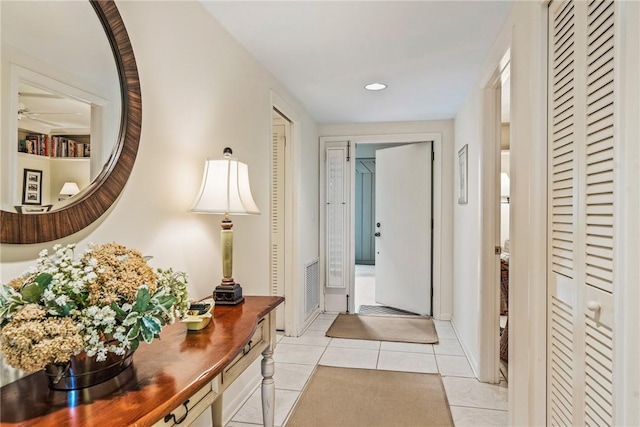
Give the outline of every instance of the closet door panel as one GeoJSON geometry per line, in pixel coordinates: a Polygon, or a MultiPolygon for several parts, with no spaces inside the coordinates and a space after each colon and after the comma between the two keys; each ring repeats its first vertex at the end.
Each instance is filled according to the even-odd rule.
{"type": "Polygon", "coordinates": [[[575,5],[573,1],[552,2],[549,9],[549,169],[549,237],[548,318],[548,370],[547,374],[548,394],[548,424],[552,426],[564,426],[573,424],[576,401],[575,384],[576,380],[575,339],[575,318],[577,302],[577,279],[575,270],[577,226],[577,195],[576,126],[576,39],[575,5]]]}
{"type": "Polygon", "coordinates": [[[616,142],[614,109],[615,101],[615,71],[614,2],[610,0],[554,1],[549,6],[549,197],[548,366],[548,424],[553,425],[591,425],[604,426],[613,424],[613,293],[615,289],[613,251],[616,234],[614,227],[614,147],[616,142]]]}

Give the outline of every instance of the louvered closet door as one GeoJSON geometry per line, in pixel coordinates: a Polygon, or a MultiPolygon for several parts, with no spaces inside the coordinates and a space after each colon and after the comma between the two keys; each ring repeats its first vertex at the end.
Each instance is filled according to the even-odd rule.
{"type": "MultiPolygon", "coordinates": [[[[284,278],[285,268],[284,262],[285,234],[284,224],[285,212],[285,180],[285,159],[286,125],[282,124],[273,124],[272,153],[271,202],[271,232],[270,277],[271,295],[284,296],[285,294],[284,278]]],[[[280,306],[276,311],[276,328],[279,330],[284,330],[284,306],[280,306]]]]}
{"type": "Polygon", "coordinates": [[[553,1],[549,7],[549,222],[548,337],[548,403],[548,425],[612,425],[613,261],[613,202],[614,88],[614,1],[553,1]]]}

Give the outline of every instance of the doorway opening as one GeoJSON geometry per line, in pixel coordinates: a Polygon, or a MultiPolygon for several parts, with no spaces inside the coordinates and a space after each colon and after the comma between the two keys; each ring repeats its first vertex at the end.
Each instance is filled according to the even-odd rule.
{"type": "Polygon", "coordinates": [[[355,194],[353,207],[354,217],[354,285],[351,293],[355,313],[433,314],[432,250],[433,246],[432,220],[433,216],[433,144],[429,142],[369,143],[356,143],[354,190],[355,194]],[[378,164],[382,168],[381,173],[377,173],[378,164]]]}
{"type": "Polygon", "coordinates": [[[508,323],[509,305],[508,301],[509,295],[510,225],[510,105],[510,67],[508,63],[500,74],[500,127],[499,148],[500,156],[498,166],[500,187],[499,198],[500,207],[496,211],[499,217],[500,249],[500,273],[499,277],[500,299],[499,311],[500,321],[499,338],[500,344],[499,359],[501,379],[508,380],[508,323]]]}
{"type": "Polygon", "coordinates": [[[501,373],[501,353],[508,355],[509,317],[504,318],[504,329],[501,336],[500,314],[509,312],[508,299],[502,305],[503,295],[508,298],[509,291],[508,277],[509,269],[508,263],[503,263],[509,256],[504,249],[510,247],[508,233],[509,210],[511,199],[506,184],[513,171],[509,169],[509,174],[502,175],[501,158],[505,157],[505,168],[508,163],[508,154],[502,155],[502,145],[507,143],[506,136],[510,134],[510,127],[505,125],[510,121],[510,103],[506,102],[510,97],[509,78],[510,51],[508,50],[497,65],[495,71],[488,81],[483,92],[483,119],[487,126],[483,127],[483,140],[480,155],[480,178],[484,183],[481,188],[480,205],[480,233],[483,249],[480,254],[480,272],[481,282],[479,322],[479,341],[478,378],[481,382],[498,383],[503,379],[501,373]],[[506,273],[505,282],[502,282],[502,270],[506,273]],[[502,182],[505,183],[504,198],[502,194],[502,182]],[[503,352],[500,345],[506,346],[503,352]],[[500,233],[506,233],[504,237],[500,233]],[[505,341],[501,342],[503,336],[505,341]]]}
{"type": "MultiPolygon", "coordinates": [[[[320,212],[320,282],[323,290],[320,305],[325,312],[336,313],[345,312],[356,313],[356,308],[353,296],[355,292],[355,200],[355,147],[359,144],[370,144],[401,143],[408,147],[425,140],[429,144],[430,166],[433,171],[429,193],[432,198],[432,211],[433,225],[430,229],[433,236],[433,261],[431,266],[433,289],[433,318],[447,320],[451,319],[451,289],[449,285],[450,274],[443,277],[443,271],[448,271],[446,257],[448,251],[450,215],[444,216],[446,209],[442,182],[449,183],[450,174],[443,172],[443,166],[451,156],[451,152],[443,147],[443,137],[440,132],[420,133],[331,136],[320,137],[320,204],[323,208],[320,212]]],[[[417,226],[411,216],[417,209],[409,208],[405,210],[398,210],[389,222],[382,223],[380,232],[389,234],[390,228],[385,228],[391,223],[403,221],[411,226],[417,226]]],[[[396,186],[404,191],[413,190],[414,184],[396,186]]],[[[430,257],[419,260],[430,265],[430,257]]],[[[408,251],[403,248],[398,253],[405,256],[408,251]]],[[[376,177],[380,165],[376,161],[376,177]]],[[[401,279],[393,282],[404,284],[401,279]]],[[[405,165],[400,162],[395,165],[405,165]]]]}

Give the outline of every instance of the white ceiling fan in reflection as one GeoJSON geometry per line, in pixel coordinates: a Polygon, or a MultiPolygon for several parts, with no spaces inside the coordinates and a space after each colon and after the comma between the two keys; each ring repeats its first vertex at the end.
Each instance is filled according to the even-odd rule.
{"type": "Polygon", "coordinates": [[[82,116],[82,112],[42,112],[32,111],[29,106],[23,103],[19,103],[18,108],[18,120],[26,119],[40,122],[50,126],[57,127],[65,126],[61,122],[69,119],[75,116],[82,116]]]}

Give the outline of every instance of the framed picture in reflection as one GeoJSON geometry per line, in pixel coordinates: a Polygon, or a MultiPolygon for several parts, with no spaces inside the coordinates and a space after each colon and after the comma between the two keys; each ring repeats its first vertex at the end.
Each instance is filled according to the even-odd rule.
{"type": "Polygon", "coordinates": [[[42,170],[24,169],[23,191],[22,198],[22,205],[42,205],[42,170]]]}

